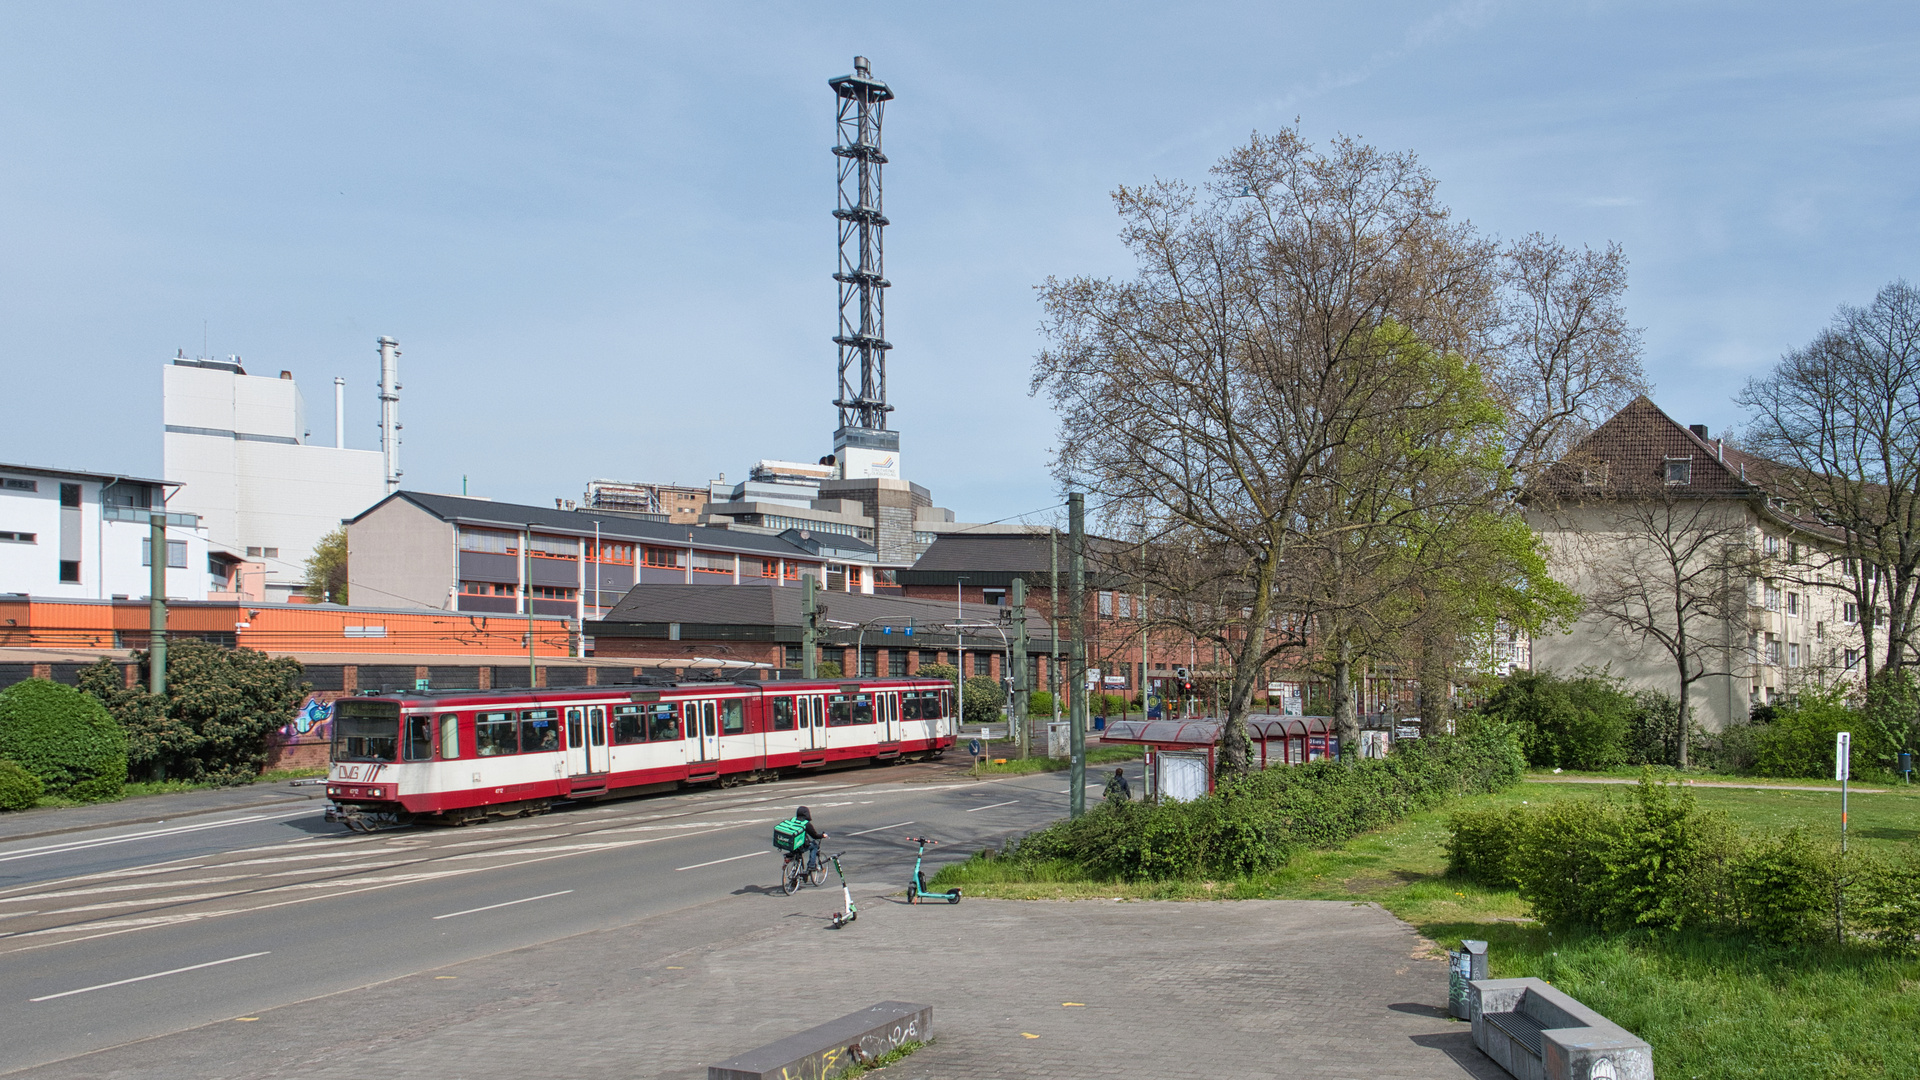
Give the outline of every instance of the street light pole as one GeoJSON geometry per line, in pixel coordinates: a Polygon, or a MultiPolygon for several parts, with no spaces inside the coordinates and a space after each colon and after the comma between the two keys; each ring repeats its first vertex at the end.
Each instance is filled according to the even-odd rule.
{"type": "Polygon", "coordinates": [[[1071,714],[1069,720],[1070,752],[1070,816],[1077,818],[1085,812],[1086,760],[1085,731],[1089,697],[1084,687],[1087,664],[1084,610],[1085,570],[1084,493],[1072,491],[1069,495],[1070,568],[1069,579],[1072,637],[1069,667],[1074,681],[1071,714]]]}

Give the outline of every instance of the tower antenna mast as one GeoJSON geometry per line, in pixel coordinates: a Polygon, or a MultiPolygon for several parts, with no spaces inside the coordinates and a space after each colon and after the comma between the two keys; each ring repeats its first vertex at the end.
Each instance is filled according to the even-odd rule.
{"type": "MultiPolygon", "coordinates": [[[[882,169],[887,160],[882,150],[883,105],[895,96],[886,83],[873,79],[868,58],[855,56],[855,72],[829,80],[837,99],[838,204],[834,212],[838,225],[839,332],[833,339],[838,347],[838,395],[834,401],[842,433],[854,428],[877,433],[887,430],[886,353],[892,347],[885,339],[884,294],[890,283],[884,277],[884,227],[889,223],[883,212],[882,169]]],[[[890,440],[897,450],[897,435],[890,440]]]]}

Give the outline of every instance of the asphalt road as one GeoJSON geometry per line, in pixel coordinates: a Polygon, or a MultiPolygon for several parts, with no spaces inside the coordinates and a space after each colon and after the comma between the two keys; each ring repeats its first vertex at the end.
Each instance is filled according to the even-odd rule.
{"type": "MultiPolygon", "coordinates": [[[[856,887],[908,882],[916,850],[903,837],[928,834],[945,842],[928,854],[942,863],[1064,815],[1067,799],[1064,773],[974,781],[952,765],[930,764],[851,770],[778,783],[582,805],[528,819],[462,828],[420,828],[361,836],[323,823],[319,805],[286,805],[0,843],[0,1031],[0,1074],[446,965],[690,907],[727,894],[776,892],[780,861],[767,839],[773,824],[802,802],[811,807],[856,887]]],[[[840,906],[837,880],[818,892],[822,913],[840,906]]],[[[353,1039],[351,1017],[328,1016],[346,1041],[353,1039]]],[[[1088,799],[1098,800],[1100,775],[1091,775],[1088,799]]],[[[1128,771],[1139,791],[1138,765],[1128,771]]]]}

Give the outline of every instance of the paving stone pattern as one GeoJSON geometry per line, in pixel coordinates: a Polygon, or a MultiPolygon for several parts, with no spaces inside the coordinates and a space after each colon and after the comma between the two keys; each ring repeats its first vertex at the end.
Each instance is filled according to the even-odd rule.
{"type": "Polygon", "coordinates": [[[37,1078],[229,1078],[523,1080],[535,1077],[705,1079],[707,1065],[884,999],[932,1002],[937,1042],[881,1074],[894,1080],[949,1080],[1139,1076],[1228,1080],[1245,1077],[1498,1078],[1506,1074],[1472,1047],[1469,1026],[1444,1019],[1446,970],[1409,928],[1373,905],[1298,901],[1167,903],[983,901],[920,907],[869,895],[856,925],[837,932],[823,928],[833,898],[825,890],[792,898],[750,892],[667,916],[427,972],[354,991],[15,1074],[37,1078]]]}

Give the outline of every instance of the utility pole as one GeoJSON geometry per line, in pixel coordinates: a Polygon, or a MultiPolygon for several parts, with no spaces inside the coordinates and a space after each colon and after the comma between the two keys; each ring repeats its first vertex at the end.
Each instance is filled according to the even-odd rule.
{"type": "Polygon", "coordinates": [[[1025,583],[1021,577],[1014,577],[1011,582],[1012,620],[1014,630],[1013,659],[1013,721],[1016,727],[1019,752],[1022,757],[1028,756],[1030,740],[1030,724],[1028,716],[1029,693],[1028,642],[1025,583]]]}
{"type": "Polygon", "coordinates": [[[802,656],[801,671],[803,679],[812,680],[817,678],[817,625],[818,617],[814,575],[809,572],[802,572],[802,582],[802,656]]]}
{"type": "Polygon", "coordinates": [[[150,513],[150,659],[149,691],[156,696],[164,696],[166,692],[167,615],[166,600],[166,565],[167,561],[166,516],[164,508],[150,513]]]}
{"type": "Polygon", "coordinates": [[[527,628],[529,684],[529,691],[537,687],[537,671],[535,659],[535,637],[532,547],[531,542],[531,527],[529,523],[525,536],[522,554],[524,569],[527,628]]]}
{"type": "Polygon", "coordinates": [[[1050,648],[1048,674],[1048,684],[1052,707],[1052,722],[1058,723],[1060,719],[1059,640],[1059,597],[1057,528],[1049,525],[1050,574],[1049,611],[1050,631],[1050,648]]]}
{"type": "Polygon", "coordinates": [[[1084,682],[1087,665],[1084,610],[1085,570],[1084,493],[1069,493],[1069,525],[1071,652],[1069,665],[1072,681],[1072,706],[1069,720],[1070,736],[1070,816],[1076,818],[1085,813],[1086,760],[1085,732],[1088,703],[1084,682]]]}

